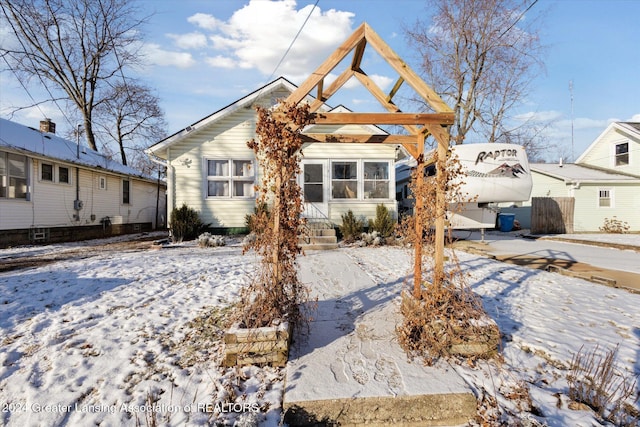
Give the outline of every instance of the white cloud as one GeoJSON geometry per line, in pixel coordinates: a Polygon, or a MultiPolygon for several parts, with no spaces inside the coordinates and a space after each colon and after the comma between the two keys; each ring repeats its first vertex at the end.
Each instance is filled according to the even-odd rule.
{"type": "Polygon", "coordinates": [[[196,62],[190,53],[170,51],[162,49],[160,45],[152,43],[144,45],[143,49],[145,57],[148,59],[151,64],[163,66],[176,66],[183,69],[193,67],[196,62]]]}
{"type": "Polygon", "coordinates": [[[167,37],[173,39],[176,46],[183,49],[196,49],[203,48],[207,46],[207,37],[203,33],[197,32],[191,32],[193,33],[181,34],[167,34],[167,37]]]}
{"type": "MultiPolygon", "coordinates": [[[[264,75],[271,75],[314,6],[308,5],[296,11],[296,0],[271,1],[251,0],[247,5],[238,10],[226,21],[219,20],[213,16],[201,13],[195,14],[188,21],[211,32],[207,35],[217,55],[207,59],[208,65],[227,69],[232,62],[245,68],[255,68],[264,75]]],[[[324,11],[316,7],[285,59],[276,71],[274,75],[285,75],[293,79],[306,76],[311,72],[343,41],[351,34],[354,13],[332,9],[324,11]]]]}
{"type": "Polygon", "coordinates": [[[188,22],[194,24],[199,27],[203,29],[210,30],[215,30],[222,25],[222,22],[217,19],[211,15],[202,13],[196,13],[187,19],[188,22]]]}
{"type": "Polygon", "coordinates": [[[632,122],[640,122],[640,113],[636,114],[635,114],[627,121],[632,122]]]}
{"type": "Polygon", "coordinates": [[[228,69],[232,69],[238,66],[238,63],[231,58],[220,55],[213,57],[209,57],[205,59],[205,62],[212,67],[228,69]]]}

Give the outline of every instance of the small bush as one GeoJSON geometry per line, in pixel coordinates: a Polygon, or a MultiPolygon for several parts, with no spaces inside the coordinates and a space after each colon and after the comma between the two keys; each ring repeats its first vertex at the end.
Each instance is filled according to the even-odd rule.
{"type": "Polygon", "coordinates": [[[376,206],[376,215],[375,219],[369,221],[369,225],[370,231],[377,231],[382,238],[387,238],[392,235],[395,227],[395,223],[393,219],[391,214],[385,205],[380,204],[376,206]]]}
{"type": "Polygon", "coordinates": [[[256,233],[256,226],[258,222],[257,220],[259,216],[265,215],[268,219],[270,214],[268,207],[266,203],[259,203],[254,209],[254,213],[245,215],[245,225],[249,232],[250,233],[256,233]]]}
{"type": "Polygon", "coordinates": [[[172,211],[170,228],[171,228],[173,242],[180,242],[184,240],[193,240],[208,227],[201,220],[197,211],[192,208],[190,208],[184,203],[180,208],[176,208],[172,211]]]}
{"type": "Polygon", "coordinates": [[[345,242],[352,242],[361,235],[364,227],[364,222],[360,219],[356,218],[352,210],[350,210],[341,216],[342,224],[339,228],[345,242]]]}
{"type": "Polygon", "coordinates": [[[630,228],[629,224],[625,221],[619,220],[614,215],[613,218],[605,218],[603,226],[599,228],[600,232],[619,234],[627,234],[630,228]]]}
{"type": "Polygon", "coordinates": [[[640,419],[638,412],[633,406],[638,400],[636,393],[637,378],[626,377],[615,369],[615,363],[618,347],[602,354],[597,346],[591,352],[583,352],[583,347],[574,356],[571,362],[570,371],[567,377],[569,388],[568,395],[573,401],[585,404],[591,408],[601,417],[617,426],[635,425],[640,419]]]}
{"type": "Polygon", "coordinates": [[[215,236],[208,232],[205,232],[198,237],[198,246],[204,248],[208,247],[212,247],[225,246],[226,244],[225,238],[222,236],[215,236]]]}

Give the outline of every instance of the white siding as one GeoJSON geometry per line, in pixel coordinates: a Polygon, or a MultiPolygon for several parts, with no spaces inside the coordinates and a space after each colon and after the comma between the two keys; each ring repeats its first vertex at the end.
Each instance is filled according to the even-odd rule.
{"type": "Polygon", "coordinates": [[[600,184],[582,184],[579,189],[574,190],[575,202],[574,227],[574,232],[598,232],[599,228],[603,226],[606,218],[611,219],[615,216],[618,220],[627,222],[630,227],[630,231],[640,231],[640,215],[636,214],[640,211],[640,198],[637,185],[626,185],[618,184],[614,185],[600,184]],[[612,207],[598,207],[599,191],[602,188],[610,189],[612,200],[612,207]]]}
{"type": "Polygon", "coordinates": [[[609,131],[600,137],[597,144],[593,145],[581,160],[580,163],[587,164],[602,168],[610,169],[617,172],[633,174],[640,177],[640,140],[620,131],[612,126],[609,131]],[[615,146],[621,143],[628,143],[629,159],[629,164],[622,166],[615,166],[615,146]]]}
{"type": "MultiPolygon", "coordinates": [[[[68,167],[70,179],[70,184],[57,182],[57,174],[53,182],[41,180],[40,168],[43,160],[29,159],[31,188],[30,201],[6,199],[0,199],[0,229],[24,229],[34,227],[43,227],[41,228],[92,225],[99,225],[101,219],[107,216],[111,218],[122,217],[122,223],[152,222],[155,226],[157,186],[153,183],[131,178],[131,204],[122,205],[122,176],[80,168],[79,182],[76,173],[76,166],[45,160],[44,163],[53,164],[57,170],[58,166],[68,167]],[[74,200],[76,200],[76,182],[80,183],[79,198],[83,203],[83,209],[79,211],[79,221],[75,220],[74,200]],[[99,189],[99,180],[101,176],[106,178],[106,190],[99,189]]],[[[160,191],[160,211],[164,217],[164,191],[160,191]]]]}
{"type": "Polygon", "coordinates": [[[246,214],[252,213],[255,205],[255,199],[211,198],[206,198],[206,159],[253,159],[254,155],[252,150],[245,144],[255,136],[255,109],[241,109],[235,113],[204,129],[197,131],[176,145],[171,147],[170,154],[170,165],[175,168],[175,184],[174,207],[179,207],[184,204],[198,211],[203,222],[214,227],[244,227],[246,214]]]}

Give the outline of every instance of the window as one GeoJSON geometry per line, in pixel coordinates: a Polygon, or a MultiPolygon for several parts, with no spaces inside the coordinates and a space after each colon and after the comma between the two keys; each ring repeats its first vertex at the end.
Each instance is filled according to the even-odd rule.
{"type": "Polygon", "coordinates": [[[628,142],[615,145],[615,166],[625,166],[629,164],[629,146],[628,142]]]}
{"type": "Polygon", "coordinates": [[[207,197],[254,197],[255,169],[252,160],[231,160],[227,159],[221,160],[212,159],[206,161],[207,175],[207,197]]]}
{"type": "Polygon", "coordinates": [[[389,199],[389,162],[364,162],[364,199],[389,199]]]}
{"type": "Polygon", "coordinates": [[[107,181],[105,176],[99,176],[98,179],[98,188],[101,190],[106,190],[107,188],[107,181]]]}
{"type": "Polygon", "coordinates": [[[65,167],[58,167],[58,182],[63,183],[70,184],[69,168],[65,167]]]}
{"type": "Polygon", "coordinates": [[[609,189],[599,189],[599,193],[598,204],[599,207],[612,207],[612,203],[611,190],[609,189]]]}
{"type": "Polygon", "coordinates": [[[323,174],[323,164],[304,164],[304,182],[303,193],[305,202],[318,203],[324,203],[323,174]]]}
{"type": "Polygon", "coordinates": [[[27,177],[27,157],[4,152],[0,152],[0,197],[6,198],[27,199],[28,194],[27,177]]]}
{"type": "Polygon", "coordinates": [[[42,163],[41,166],[41,180],[44,181],[48,181],[53,182],[53,166],[52,164],[42,163]]]}
{"type": "Polygon", "coordinates": [[[130,181],[128,180],[123,180],[122,183],[122,203],[125,204],[129,204],[130,202],[130,181]]]}
{"type": "Polygon", "coordinates": [[[337,199],[354,199],[358,197],[357,162],[332,162],[332,198],[337,199]]]}

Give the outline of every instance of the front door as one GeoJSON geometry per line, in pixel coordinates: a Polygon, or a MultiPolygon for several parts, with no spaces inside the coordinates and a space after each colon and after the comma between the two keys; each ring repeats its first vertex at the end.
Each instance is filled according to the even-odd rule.
{"type": "Polygon", "coordinates": [[[302,170],[302,174],[300,178],[300,184],[302,189],[304,206],[303,217],[312,218],[324,219],[328,218],[328,202],[327,179],[328,173],[327,161],[323,160],[303,160],[301,166],[302,170]]]}

